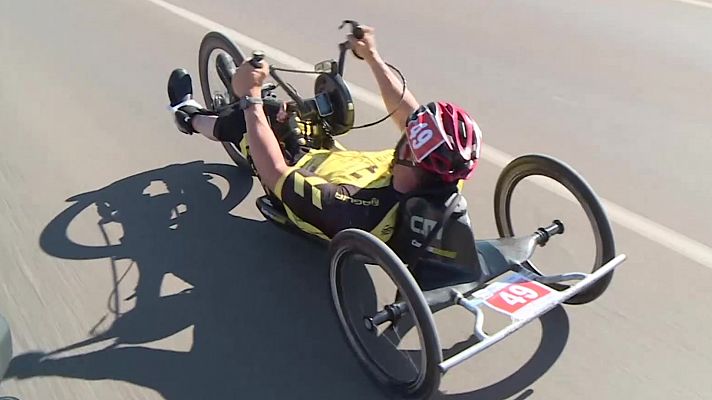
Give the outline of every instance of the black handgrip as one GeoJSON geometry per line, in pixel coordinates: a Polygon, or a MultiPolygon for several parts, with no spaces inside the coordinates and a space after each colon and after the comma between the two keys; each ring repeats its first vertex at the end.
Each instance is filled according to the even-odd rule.
{"type": "MultiPolygon", "coordinates": [[[[347,24],[351,24],[351,33],[356,39],[360,40],[364,38],[364,32],[362,28],[358,22],[354,20],[343,20],[341,26],[340,24],[339,29],[341,29],[347,24]]],[[[355,51],[356,50],[351,49],[354,56],[359,59],[363,60],[363,57],[359,56],[355,51]]],[[[339,63],[341,70],[340,74],[343,74],[343,68],[340,66],[344,63],[342,58],[339,63]]],[[[350,42],[344,42],[341,46],[348,46],[350,42]]]]}
{"type": "Polygon", "coordinates": [[[255,68],[261,68],[262,66],[262,61],[264,58],[264,53],[261,51],[257,50],[252,52],[252,57],[249,61],[250,64],[255,68]]]}
{"type": "Polygon", "coordinates": [[[341,26],[340,24],[339,29],[342,29],[346,24],[350,24],[351,26],[351,33],[356,39],[360,40],[364,38],[364,32],[360,25],[357,21],[353,20],[343,20],[341,26]]]}
{"type": "Polygon", "coordinates": [[[352,33],[355,38],[360,40],[364,38],[364,32],[361,26],[357,25],[353,27],[352,32],[352,33]]]}

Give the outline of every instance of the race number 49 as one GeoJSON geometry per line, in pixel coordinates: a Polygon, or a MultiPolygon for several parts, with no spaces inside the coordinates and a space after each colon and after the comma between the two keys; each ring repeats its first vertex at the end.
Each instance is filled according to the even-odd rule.
{"type": "Polygon", "coordinates": [[[438,147],[443,144],[446,140],[432,114],[428,111],[419,113],[416,119],[409,121],[406,136],[415,159],[415,161],[420,162],[438,147]]]}
{"type": "Polygon", "coordinates": [[[425,123],[421,123],[414,126],[410,129],[410,141],[414,150],[418,150],[424,145],[431,139],[432,139],[433,133],[431,129],[427,129],[428,125],[425,123]]]}
{"type": "Polygon", "coordinates": [[[514,314],[526,306],[547,296],[552,293],[552,289],[537,282],[527,280],[508,283],[504,287],[497,291],[485,301],[489,306],[503,313],[510,315],[514,314]]]}

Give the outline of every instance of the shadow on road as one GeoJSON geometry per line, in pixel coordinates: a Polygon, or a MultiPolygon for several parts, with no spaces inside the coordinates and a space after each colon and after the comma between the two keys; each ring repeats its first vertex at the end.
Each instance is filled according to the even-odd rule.
{"type": "MultiPolygon", "coordinates": [[[[98,190],[74,196],[68,200],[73,203],[47,225],[40,238],[41,249],[55,257],[76,260],[97,260],[97,265],[105,269],[109,259],[116,285],[122,280],[116,262],[131,259],[139,275],[134,293],[129,296],[116,290],[110,295],[109,308],[115,319],[108,329],[91,333],[88,339],[48,353],[25,353],[14,358],[6,377],[21,379],[39,376],[59,376],[90,380],[120,380],[153,389],[169,400],[240,398],[272,398],[311,399],[315,398],[368,399],[384,398],[360,368],[345,342],[332,309],[329,288],[326,252],[316,244],[265,223],[229,214],[250,192],[253,179],[235,167],[195,162],[152,170],[122,179],[98,190]],[[70,224],[83,212],[94,207],[100,218],[99,227],[118,222],[124,233],[118,243],[97,246],[79,244],[68,236],[70,224]],[[147,347],[150,342],[166,338],[193,326],[193,343],[189,351],[176,351],[147,347]],[[173,274],[193,287],[171,295],[160,295],[165,274],[173,274]],[[211,179],[227,179],[230,190],[224,195],[211,179]],[[166,184],[162,193],[145,193],[154,181],[166,184]],[[136,301],[129,311],[120,312],[122,302],[130,298],[136,301]]],[[[542,319],[544,335],[535,356],[517,372],[498,384],[469,393],[445,398],[492,399],[507,397],[527,388],[553,364],[565,345],[569,324],[562,310],[555,310],[542,319]]],[[[102,238],[110,243],[107,233],[102,238]]]]}
{"type": "MultiPolygon", "coordinates": [[[[534,383],[551,368],[562,353],[567,343],[570,329],[568,317],[563,307],[559,306],[541,317],[540,321],[542,329],[541,340],[532,357],[514,373],[497,383],[467,393],[455,394],[441,394],[436,398],[444,400],[472,400],[503,399],[512,398],[519,393],[515,400],[523,400],[533,394],[533,390],[527,388],[534,383]]],[[[460,343],[447,351],[445,357],[452,354],[474,343],[476,339],[472,338],[472,340],[465,343],[460,343]]],[[[506,341],[498,345],[507,346],[506,341]]]]}

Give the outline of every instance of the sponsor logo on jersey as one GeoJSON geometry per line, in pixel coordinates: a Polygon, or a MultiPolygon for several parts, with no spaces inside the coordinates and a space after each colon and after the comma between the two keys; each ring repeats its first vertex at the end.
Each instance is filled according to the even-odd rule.
{"type": "Polygon", "coordinates": [[[338,192],[335,194],[335,198],[340,201],[349,202],[354,205],[367,206],[372,206],[376,207],[380,205],[379,199],[375,198],[368,200],[360,199],[351,197],[345,194],[344,194],[338,192]]]}
{"type": "MultiPolygon", "coordinates": [[[[426,218],[419,216],[415,215],[410,218],[410,229],[414,232],[423,235],[425,238],[434,228],[436,224],[437,226],[437,221],[426,218]]],[[[441,240],[442,238],[442,229],[440,229],[437,234],[436,239],[441,240]]]]}

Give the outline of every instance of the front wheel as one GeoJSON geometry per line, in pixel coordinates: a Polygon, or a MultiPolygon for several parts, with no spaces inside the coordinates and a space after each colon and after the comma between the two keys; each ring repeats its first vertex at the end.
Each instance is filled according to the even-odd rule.
{"type": "MultiPolygon", "coordinates": [[[[222,82],[217,72],[216,61],[218,54],[222,53],[226,53],[231,56],[237,66],[244,62],[245,56],[236,44],[226,36],[218,32],[209,32],[203,39],[200,45],[198,62],[201,87],[203,98],[207,108],[214,111],[218,110],[222,105],[226,105],[234,100],[231,87],[222,82]]],[[[238,149],[237,144],[230,142],[221,142],[224,148],[232,160],[239,166],[252,170],[249,162],[238,149]]]]}
{"type": "Polygon", "coordinates": [[[431,312],[422,292],[413,277],[397,255],[380,240],[367,232],[356,229],[347,229],[337,234],[330,243],[330,276],[332,299],[341,325],[350,346],[369,375],[396,396],[409,399],[429,397],[439,387],[440,373],[438,366],[442,361],[442,352],[431,312]],[[378,312],[386,309],[396,301],[406,308],[401,316],[374,326],[372,319],[378,312]]]}
{"type": "MultiPolygon", "coordinates": [[[[516,234],[513,227],[511,210],[512,196],[519,183],[528,177],[541,176],[552,179],[567,189],[583,209],[592,229],[595,245],[595,257],[592,271],[596,270],[615,257],[615,247],[612,229],[605,211],[599,199],[593,190],[583,178],[568,165],[554,158],[545,155],[531,154],[518,157],[507,165],[501,173],[496,185],[494,200],[495,220],[500,237],[510,237],[516,234]]],[[[595,300],[606,290],[612,278],[612,271],[595,283],[588,289],[570,298],[566,304],[583,304],[595,300]]],[[[524,266],[532,271],[540,273],[538,269],[529,261],[525,261],[524,266]]],[[[550,285],[559,290],[566,289],[568,285],[556,284],[550,285]]],[[[531,232],[518,232],[522,234],[531,232]]]]}

